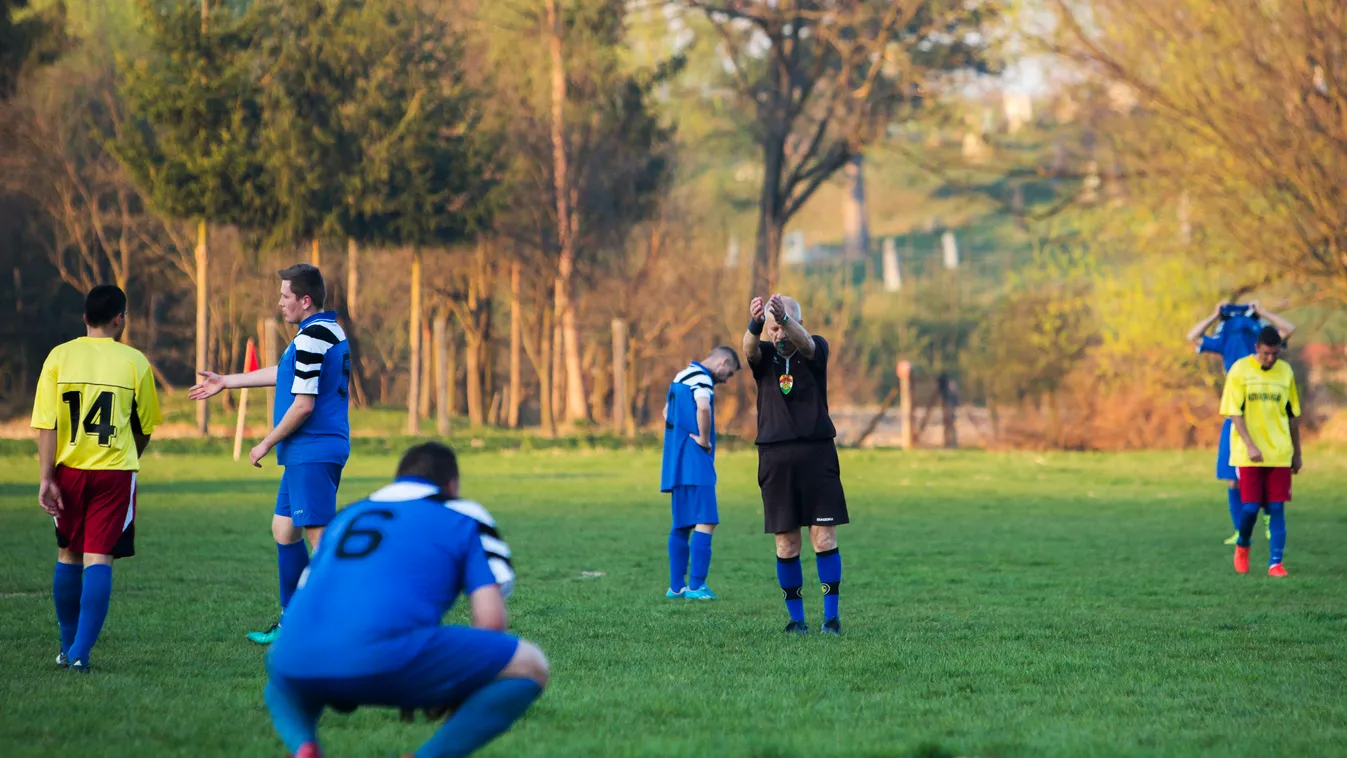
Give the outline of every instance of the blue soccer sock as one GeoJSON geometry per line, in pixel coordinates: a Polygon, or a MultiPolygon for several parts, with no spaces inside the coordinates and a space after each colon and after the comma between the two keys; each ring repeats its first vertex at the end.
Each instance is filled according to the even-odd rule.
{"type": "Polygon", "coordinates": [[[777,571],[779,584],[783,591],[787,608],[792,621],[803,622],[805,618],[804,611],[804,602],[801,594],[803,582],[803,575],[799,555],[791,558],[777,558],[777,571]]]}
{"type": "Polygon", "coordinates": [[[76,564],[69,564],[58,562],[55,568],[53,582],[53,596],[61,638],[61,652],[67,655],[75,639],[79,623],[83,577],[83,566],[76,564]]]}
{"type": "Polygon", "coordinates": [[[1287,537],[1283,503],[1268,503],[1270,519],[1269,528],[1271,532],[1269,566],[1282,563],[1287,537]]]}
{"type": "Polygon", "coordinates": [[[838,618],[838,610],[840,587],[840,583],[842,579],[842,564],[839,548],[833,549],[821,552],[816,555],[816,566],[819,580],[823,586],[824,596],[824,619],[830,619],[838,618]]]}
{"type": "Polygon", "coordinates": [[[527,710],[542,693],[542,687],[531,678],[497,679],[471,695],[436,733],[415,754],[415,758],[455,758],[469,755],[509,729],[527,710]]]}
{"type": "Polygon", "coordinates": [[[710,567],[712,552],[712,533],[693,531],[691,538],[691,565],[689,589],[700,589],[705,586],[710,567]]]}
{"type": "Polygon", "coordinates": [[[1233,528],[1237,530],[1240,528],[1241,515],[1243,506],[1240,489],[1237,487],[1227,489],[1229,514],[1231,519],[1233,528]]]}
{"type": "Polygon", "coordinates": [[[112,584],[112,566],[104,564],[93,564],[84,569],[82,583],[78,628],[68,652],[71,661],[83,661],[88,664],[90,652],[98,639],[109,609],[112,584]]]}
{"type": "Polygon", "coordinates": [[[277,544],[279,577],[280,601],[283,610],[287,606],[297,587],[300,578],[309,561],[306,543],[302,540],[289,544],[277,544]]]}
{"type": "Polygon", "coordinates": [[[668,549],[670,573],[669,586],[670,591],[676,593],[681,591],[686,585],[685,578],[688,570],[690,550],[689,545],[689,537],[692,530],[687,528],[683,529],[674,528],[669,532],[668,549]]]}
{"type": "Polygon", "coordinates": [[[273,678],[268,680],[264,693],[264,700],[271,714],[274,727],[285,745],[289,753],[294,754],[307,742],[317,742],[317,725],[323,709],[322,705],[307,701],[296,693],[273,678]]]}
{"type": "Polygon", "coordinates": [[[1259,511],[1261,507],[1259,503],[1243,503],[1241,511],[1241,516],[1239,524],[1239,533],[1236,545],[1242,547],[1249,547],[1253,530],[1257,522],[1259,511]]]}

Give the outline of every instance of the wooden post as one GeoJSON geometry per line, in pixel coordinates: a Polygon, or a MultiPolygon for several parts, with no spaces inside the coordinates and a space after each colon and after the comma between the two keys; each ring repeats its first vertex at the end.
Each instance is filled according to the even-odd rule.
{"type": "Polygon", "coordinates": [[[627,325],[625,321],[616,318],[611,321],[613,346],[613,394],[612,423],[614,433],[618,435],[625,434],[627,429],[626,421],[629,405],[626,386],[627,334],[627,325]]]}
{"type": "Polygon", "coordinates": [[[311,264],[316,267],[321,268],[321,250],[319,241],[316,237],[311,240],[311,264]]]}
{"type": "Polygon", "coordinates": [[[357,298],[359,278],[358,255],[359,248],[355,238],[348,238],[347,283],[346,299],[348,316],[353,322],[357,317],[357,298]]]}
{"type": "Polygon", "coordinates": [[[910,361],[902,360],[897,363],[897,376],[899,380],[901,428],[901,445],[904,450],[914,450],[914,418],[912,397],[911,366],[910,361]]]}
{"type": "MultiPolygon", "coordinates": [[[[199,220],[198,225],[195,255],[196,291],[196,313],[195,356],[196,370],[200,372],[208,370],[208,284],[207,225],[205,220],[199,220]]],[[[198,401],[196,411],[197,431],[204,437],[209,437],[209,403],[205,401],[198,401]]],[[[203,3],[202,20],[204,29],[206,22],[205,3],[203,3]]]]}
{"type": "Polygon", "coordinates": [[[441,437],[448,437],[450,433],[450,410],[448,404],[449,377],[448,372],[447,317],[441,315],[435,319],[433,328],[436,396],[436,410],[437,432],[441,437]]]}
{"type": "Polygon", "coordinates": [[[248,388],[243,388],[240,392],[240,396],[236,426],[233,453],[233,457],[236,462],[241,458],[241,449],[245,428],[248,394],[248,388]]]}
{"type": "MultiPolygon", "coordinates": [[[[279,327],[276,319],[272,318],[264,320],[263,335],[265,366],[277,366],[279,358],[278,347],[279,327]]],[[[275,397],[275,387],[267,387],[266,393],[267,403],[266,415],[268,433],[272,430],[274,426],[273,412],[275,397]]]]}
{"type": "Polygon", "coordinates": [[[511,264],[511,298],[510,307],[511,321],[510,328],[509,381],[507,416],[507,426],[513,429],[519,427],[519,414],[522,401],[522,326],[520,309],[520,286],[521,268],[519,262],[511,264]]]}
{"type": "Polygon", "coordinates": [[[419,402],[421,362],[421,278],[422,256],[419,247],[413,250],[411,281],[409,338],[410,355],[409,366],[409,385],[407,401],[408,415],[407,432],[410,436],[419,434],[420,429],[419,402]]]}

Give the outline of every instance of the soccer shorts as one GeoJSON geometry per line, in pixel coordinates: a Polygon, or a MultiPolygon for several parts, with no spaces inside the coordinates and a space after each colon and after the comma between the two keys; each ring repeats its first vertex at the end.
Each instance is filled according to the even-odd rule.
{"type": "MultiPolygon", "coordinates": [[[[437,629],[416,655],[404,665],[393,671],[347,677],[296,677],[281,673],[269,657],[267,666],[270,681],[293,696],[309,703],[348,712],[362,706],[382,706],[410,709],[456,707],[474,693],[496,679],[514,656],[519,644],[518,639],[510,634],[458,626],[444,626],[437,629]]],[[[298,666],[285,668],[304,668],[301,661],[298,666]]]]}
{"type": "Polygon", "coordinates": [[[342,465],[333,463],[288,464],[284,469],[274,513],[279,516],[290,517],[296,527],[323,527],[329,524],[335,516],[337,507],[337,494],[343,469],[342,465]]]}
{"type": "Polygon", "coordinates": [[[714,486],[688,485],[675,487],[672,492],[672,520],[674,529],[690,528],[700,524],[719,524],[716,490],[714,486]]]}
{"type": "Polygon", "coordinates": [[[1216,479],[1227,481],[1234,481],[1238,478],[1236,468],[1230,463],[1231,453],[1231,436],[1233,432],[1233,419],[1228,417],[1224,420],[1219,443],[1216,464],[1216,479]]]}
{"type": "Polygon", "coordinates": [[[1290,467],[1240,467],[1237,471],[1242,503],[1256,503],[1262,506],[1276,502],[1284,503],[1291,501],[1292,489],[1292,472],[1290,467]]]}
{"type": "Polygon", "coordinates": [[[835,526],[848,523],[848,512],[840,475],[840,469],[835,443],[828,441],[778,445],[759,448],[758,482],[761,490],[764,509],[764,527],[766,533],[790,532],[809,526],[835,526]]]}
{"type": "Polygon", "coordinates": [[[134,556],[134,529],[136,494],[136,471],[88,470],[57,466],[54,478],[62,496],[63,509],[55,519],[57,546],[78,553],[109,555],[117,559],[134,556]]]}

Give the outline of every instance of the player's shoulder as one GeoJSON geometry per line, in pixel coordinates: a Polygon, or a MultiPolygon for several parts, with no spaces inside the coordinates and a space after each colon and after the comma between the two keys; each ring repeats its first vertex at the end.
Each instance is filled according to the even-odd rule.
{"type": "Polygon", "coordinates": [[[477,525],[494,529],[496,525],[496,521],[485,507],[478,502],[462,499],[446,500],[444,505],[447,509],[476,523],[477,525]]]}
{"type": "Polygon", "coordinates": [[[330,346],[334,346],[346,341],[346,334],[340,325],[335,319],[327,318],[320,318],[309,323],[300,329],[299,336],[330,346]]]}

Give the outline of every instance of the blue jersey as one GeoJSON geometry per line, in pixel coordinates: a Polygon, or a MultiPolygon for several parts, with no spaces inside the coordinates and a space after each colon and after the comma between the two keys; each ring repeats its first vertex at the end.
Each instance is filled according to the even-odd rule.
{"type": "Polygon", "coordinates": [[[1226,319],[1219,324],[1213,336],[1203,336],[1198,348],[1198,353],[1217,353],[1222,355],[1224,366],[1227,372],[1238,361],[1255,353],[1258,333],[1265,326],[1262,322],[1247,315],[1235,315],[1226,319]]]}
{"type": "Polygon", "coordinates": [[[670,492],[677,486],[715,486],[717,479],[714,464],[716,441],[714,403],[714,380],[710,372],[699,363],[694,362],[676,376],[670,385],[668,393],[662,464],[661,492],[670,492]],[[697,398],[703,398],[711,404],[710,451],[704,450],[690,435],[697,435],[699,431],[697,420],[697,398]]]}
{"type": "Polygon", "coordinates": [[[304,578],[284,613],[281,632],[270,652],[269,667],[287,676],[312,678],[362,676],[397,670],[416,657],[441,627],[442,618],[460,595],[468,595],[486,585],[499,584],[506,594],[514,583],[509,548],[497,535],[494,521],[480,504],[444,498],[433,485],[418,479],[401,479],[360,502],[344,508],[329,526],[304,578]]]}
{"type": "Polygon", "coordinates": [[[322,312],[306,318],[300,325],[299,334],[287,348],[278,365],[273,415],[274,423],[279,423],[293,403],[295,395],[311,395],[315,397],[314,411],[297,430],[277,445],[277,461],[282,466],[310,463],[331,463],[345,465],[350,453],[350,435],[348,389],[350,369],[350,352],[346,337],[333,312],[322,312]]]}

